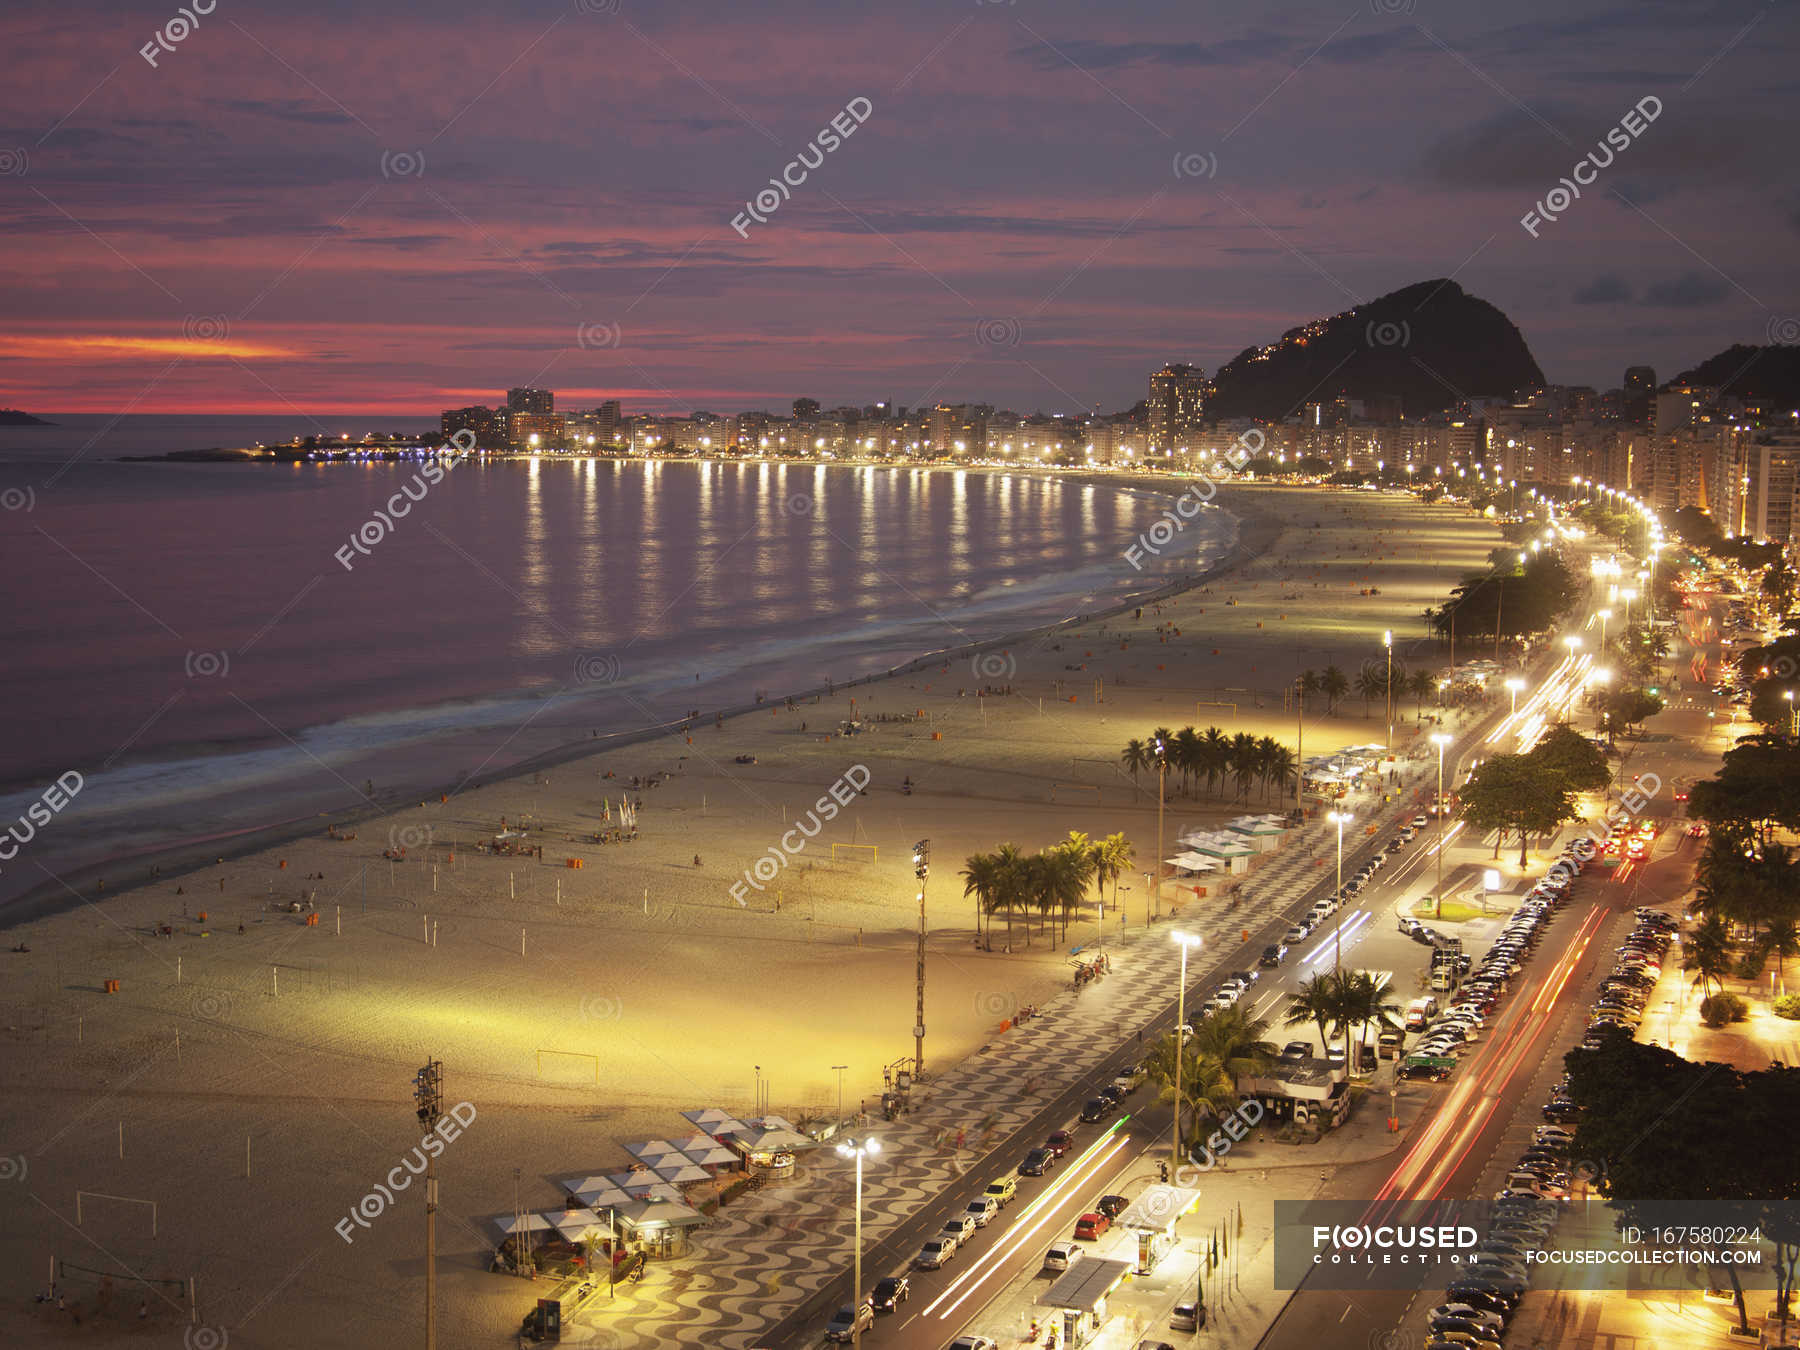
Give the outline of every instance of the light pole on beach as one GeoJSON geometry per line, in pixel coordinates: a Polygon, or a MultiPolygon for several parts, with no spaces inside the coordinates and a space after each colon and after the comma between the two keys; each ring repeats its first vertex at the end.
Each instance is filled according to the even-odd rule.
{"type": "MultiPolygon", "coordinates": [[[[426,1350],[436,1350],[436,1253],[435,1220],[437,1208],[437,1181],[435,1169],[435,1155],[427,1152],[425,1179],[426,1223],[426,1350]]],[[[428,1133],[435,1129],[442,1118],[442,1063],[433,1059],[415,1075],[415,1102],[418,1121],[428,1133]]]]}
{"type": "Polygon", "coordinates": [[[1392,682],[1392,667],[1393,635],[1391,630],[1384,630],[1383,640],[1386,653],[1386,678],[1384,689],[1386,700],[1387,733],[1386,750],[1390,756],[1392,749],[1393,715],[1394,704],[1392,682]]]}
{"type": "Polygon", "coordinates": [[[1334,896],[1334,971],[1341,975],[1341,910],[1342,894],[1343,826],[1353,820],[1352,813],[1335,811],[1328,813],[1328,818],[1336,827],[1336,889],[1334,896]]]}
{"type": "Polygon", "coordinates": [[[926,930],[925,889],[929,868],[930,841],[926,839],[915,842],[913,850],[913,863],[918,884],[919,924],[917,947],[917,972],[914,1081],[923,1081],[924,1074],[923,1047],[925,1032],[925,986],[926,930]]]}
{"type": "Polygon", "coordinates": [[[1187,965],[1189,949],[1202,945],[1203,939],[1197,935],[1177,931],[1171,933],[1171,938],[1181,947],[1181,965],[1178,995],[1178,1020],[1174,1035],[1175,1075],[1174,1119],[1172,1127],[1171,1154],[1171,1178],[1181,1165],[1180,1132],[1182,1097],[1182,1071],[1187,1031],[1185,1016],[1185,994],[1187,986],[1187,965]]]}
{"type": "Polygon", "coordinates": [[[1437,790],[1434,805],[1437,817],[1436,877],[1434,887],[1434,918],[1441,917],[1443,856],[1445,844],[1444,820],[1447,814],[1447,803],[1443,796],[1444,749],[1452,740],[1447,733],[1433,733],[1430,737],[1438,752],[1437,790]]]}
{"type": "Polygon", "coordinates": [[[1159,784],[1157,850],[1153,865],[1151,892],[1157,915],[1160,913],[1160,891],[1164,846],[1164,809],[1166,792],[1167,746],[1161,738],[1156,738],[1153,748],[1157,763],[1159,784]]]}
{"type": "Polygon", "coordinates": [[[1305,678],[1303,674],[1296,677],[1297,734],[1296,739],[1296,808],[1304,819],[1303,793],[1304,775],[1303,734],[1304,710],[1305,678]]]}
{"type": "Polygon", "coordinates": [[[864,1159],[880,1152],[879,1142],[871,1137],[859,1141],[847,1140],[837,1145],[837,1151],[842,1156],[855,1158],[855,1170],[853,1285],[851,1305],[852,1311],[852,1346],[860,1346],[860,1321],[858,1317],[863,1299],[862,1288],[862,1188],[864,1159]]]}

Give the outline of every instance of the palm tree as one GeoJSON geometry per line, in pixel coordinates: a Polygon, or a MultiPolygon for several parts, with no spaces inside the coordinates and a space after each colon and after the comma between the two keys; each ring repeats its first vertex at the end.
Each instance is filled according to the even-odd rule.
{"type": "Polygon", "coordinates": [[[1281,796],[1285,798],[1286,784],[1295,779],[1299,766],[1293,750],[1283,744],[1274,743],[1267,748],[1264,771],[1269,783],[1280,788],[1281,796]]]}
{"type": "Polygon", "coordinates": [[[1800,955],[1800,927],[1792,917],[1783,916],[1771,919],[1759,943],[1765,955],[1772,955],[1776,958],[1778,983],[1785,985],[1784,963],[1785,959],[1800,955]]]}
{"type": "Polygon", "coordinates": [[[1433,692],[1436,686],[1436,678],[1431,672],[1421,669],[1408,676],[1405,683],[1407,692],[1414,693],[1416,700],[1416,720],[1422,720],[1422,706],[1423,698],[1433,692]]]}
{"type": "Polygon", "coordinates": [[[1357,970],[1344,973],[1341,980],[1339,1017],[1346,1033],[1345,1040],[1346,1064],[1355,1069],[1349,1053],[1350,1029],[1359,1029],[1371,1022],[1379,1022],[1386,1026],[1400,1025],[1401,1006],[1389,998],[1393,991],[1390,978],[1384,975],[1379,980],[1369,971],[1357,970]]]}
{"type": "Polygon", "coordinates": [[[1052,846],[1038,855],[1042,865],[1036,874],[1041,889],[1039,902],[1044,912],[1055,915],[1060,920],[1062,936],[1066,935],[1072,913],[1078,912],[1088,884],[1095,872],[1095,866],[1084,835],[1079,845],[1072,838],[1052,846]]]}
{"type": "MultiPolygon", "coordinates": [[[[1283,744],[1270,736],[1263,736],[1257,740],[1256,757],[1257,776],[1263,787],[1263,794],[1266,800],[1269,793],[1272,782],[1276,780],[1275,767],[1278,756],[1285,755],[1292,759],[1283,744]]],[[[1285,782],[1285,776],[1280,781],[1285,782]]]]}
{"type": "Polygon", "coordinates": [[[1337,1020],[1340,1000],[1336,977],[1327,971],[1314,976],[1304,982],[1292,996],[1283,1017],[1284,1026],[1297,1026],[1312,1023],[1317,1027],[1322,1045],[1328,1044],[1326,1027],[1337,1020]]]}
{"type": "Polygon", "coordinates": [[[960,875],[964,881],[964,897],[975,897],[977,912],[977,938],[981,933],[981,917],[984,912],[991,912],[997,905],[1004,886],[1003,868],[997,855],[978,853],[969,856],[960,875]]]}
{"type": "Polygon", "coordinates": [[[1122,832],[1116,832],[1092,843],[1096,881],[1098,886],[1112,885],[1116,905],[1118,880],[1134,859],[1134,848],[1122,832]]]}
{"type": "Polygon", "coordinates": [[[1386,684],[1383,673],[1366,663],[1355,680],[1356,692],[1365,699],[1365,718],[1371,716],[1372,697],[1385,696],[1386,684]]]}
{"type": "MultiPolygon", "coordinates": [[[[1011,946],[1012,929],[1015,906],[1025,898],[1027,875],[1027,860],[1015,844],[1008,842],[1001,845],[993,855],[997,885],[988,910],[990,916],[999,905],[1005,904],[1007,923],[1007,947],[1011,946]]],[[[1029,946],[1029,927],[1026,940],[1029,946]]]]}
{"type": "Polygon", "coordinates": [[[1180,1062],[1181,1100],[1176,1107],[1178,1133],[1184,1153],[1197,1132],[1192,1122],[1206,1116],[1218,1116],[1235,1105],[1236,1095],[1230,1074],[1216,1057],[1196,1050],[1196,1041],[1171,1034],[1162,1038],[1144,1058],[1146,1077],[1159,1088],[1159,1100],[1175,1102],[1176,1063],[1180,1062]]]}
{"type": "Polygon", "coordinates": [[[1724,978],[1731,970],[1731,946],[1727,924],[1716,914],[1710,914],[1684,939],[1682,970],[1695,972],[1693,983],[1701,988],[1703,999],[1708,995],[1708,991],[1715,983],[1722,991],[1724,978]]]}
{"type": "Polygon", "coordinates": [[[1299,691],[1303,707],[1305,696],[1313,694],[1321,692],[1321,678],[1317,672],[1309,669],[1303,671],[1298,680],[1299,691]]]}
{"type": "Polygon", "coordinates": [[[1231,773],[1236,783],[1239,798],[1246,796],[1250,786],[1257,776],[1258,768],[1258,739],[1247,733],[1240,732],[1232,735],[1230,745],[1230,762],[1231,773]]]}
{"type": "Polygon", "coordinates": [[[1334,713],[1338,702],[1350,689],[1350,683],[1342,671],[1334,665],[1327,665],[1320,677],[1320,691],[1326,696],[1328,703],[1328,713],[1334,713]]]}
{"type": "Polygon", "coordinates": [[[1215,781],[1222,781],[1228,771],[1230,751],[1230,741],[1217,726],[1209,726],[1200,737],[1199,764],[1207,779],[1209,792],[1215,781]]]}
{"type": "Polygon", "coordinates": [[[1211,1011],[1194,1023],[1195,1033],[1191,1045],[1201,1053],[1217,1059],[1234,1081],[1242,1077],[1257,1075],[1266,1070],[1275,1056],[1275,1047],[1266,1040],[1269,1029],[1267,1019],[1254,1017],[1245,1007],[1234,1005],[1211,1011]]]}
{"type": "Polygon", "coordinates": [[[1134,799],[1138,786],[1138,773],[1154,766],[1154,753],[1146,742],[1135,738],[1128,741],[1121,755],[1121,759],[1125,768],[1131,775],[1134,788],[1134,799]]]}
{"type": "Polygon", "coordinates": [[[1181,772],[1185,791],[1199,765],[1200,740],[1192,726],[1185,726],[1174,737],[1172,762],[1181,772]]]}

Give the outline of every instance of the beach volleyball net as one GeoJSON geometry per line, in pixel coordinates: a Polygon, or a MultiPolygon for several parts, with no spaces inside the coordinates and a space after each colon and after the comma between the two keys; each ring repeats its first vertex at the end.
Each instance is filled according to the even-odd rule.
{"type": "Polygon", "coordinates": [[[1101,799],[1101,790],[1097,785],[1060,782],[1053,782],[1051,786],[1050,798],[1052,802],[1076,800],[1087,801],[1098,805],[1101,799]]]}
{"type": "Polygon", "coordinates": [[[878,846],[871,844],[843,843],[834,842],[830,846],[830,857],[833,862],[839,861],[841,856],[847,855],[851,861],[878,862],[878,846]]]}

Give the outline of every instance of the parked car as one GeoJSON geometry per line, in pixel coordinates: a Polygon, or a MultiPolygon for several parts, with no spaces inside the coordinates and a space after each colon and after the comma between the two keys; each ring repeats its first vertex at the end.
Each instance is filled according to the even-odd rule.
{"type": "Polygon", "coordinates": [[[910,1280],[904,1275],[885,1277],[877,1282],[870,1296],[870,1302],[876,1313],[887,1313],[895,1311],[901,1303],[905,1302],[910,1292],[910,1280]]]}
{"type": "Polygon", "coordinates": [[[1102,1121],[1114,1111],[1114,1104],[1105,1097],[1096,1097],[1088,1100],[1084,1105],[1078,1118],[1084,1123],[1096,1123],[1102,1121]]]}
{"type": "Polygon", "coordinates": [[[1039,1147],[1029,1151],[1017,1169],[1020,1176],[1044,1176],[1055,1164],[1055,1154],[1046,1148],[1039,1147]]]}
{"type": "Polygon", "coordinates": [[[958,1244],[954,1237],[941,1235],[925,1241],[913,1264],[922,1269],[937,1269],[946,1263],[954,1253],[958,1244]]]}
{"type": "Polygon", "coordinates": [[[1105,1234],[1111,1226],[1111,1219],[1098,1211],[1083,1213],[1077,1220],[1074,1230],[1074,1237],[1079,1240],[1096,1240],[1105,1234]]]}
{"type": "Polygon", "coordinates": [[[1287,929],[1283,939],[1284,943],[1290,945],[1304,941],[1310,931],[1307,927],[1297,924],[1287,929]]]}
{"type": "Polygon", "coordinates": [[[1073,1138],[1068,1130],[1058,1129],[1047,1136],[1044,1147],[1050,1151],[1055,1158],[1060,1158],[1066,1154],[1073,1145],[1073,1138]]]}
{"type": "Polygon", "coordinates": [[[1045,1253],[1043,1265],[1046,1270],[1065,1271],[1085,1255],[1084,1248],[1072,1240],[1053,1242],[1045,1253]]]}
{"type": "Polygon", "coordinates": [[[999,1350],[998,1342],[987,1336],[971,1334],[957,1337],[945,1350],[999,1350]]]}
{"type": "Polygon", "coordinates": [[[1276,943],[1265,946],[1259,960],[1259,965],[1266,968],[1279,966],[1289,951],[1286,943],[1276,943]]]}
{"type": "Polygon", "coordinates": [[[954,1238],[959,1244],[968,1241],[973,1235],[977,1225],[974,1219],[966,1213],[953,1216],[945,1222],[940,1235],[954,1238]]]}
{"type": "Polygon", "coordinates": [[[874,1311],[867,1302],[854,1308],[848,1305],[841,1306],[830,1320],[826,1330],[826,1340],[834,1342],[850,1342],[857,1332],[867,1330],[872,1326],[875,1316],[874,1311]]]}
{"type": "Polygon", "coordinates": [[[1203,1304],[1191,1303],[1179,1303],[1172,1309],[1169,1326],[1173,1330],[1192,1332],[1204,1328],[1206,1320],[1206,1310],[1203,1304]]]}
{"type": "Polygon", "coordinates": [[[1094,1208],[1109,1219],[1114,1219],[1129,1206],[1129,1200],[1125,1196],[1114,1194],[1102,1195],[1095,1204],[1094,1208]]]}
{"type": "Polygon", "coordinates": [[[985,1195],[967,1204],[964,1214],[978,1228],[985,1227],[999,1211],[999,1205],[995,1200],[985,1195]]]}

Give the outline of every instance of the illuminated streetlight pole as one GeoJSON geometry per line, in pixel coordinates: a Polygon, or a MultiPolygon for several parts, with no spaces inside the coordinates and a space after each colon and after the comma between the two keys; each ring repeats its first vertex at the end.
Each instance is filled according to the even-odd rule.
{"type": "MultiPolygon", "coordinates": [[[[434,1153],[426,1149],[425,1193],[426,1207],[426,1350],[436,1350],[436,1255],[435,1222],[438,1196],[434,1153]]],[[[442,1117],[442,1062],[434,1060],[428,1062],[415,1076],[415,1100],[417,1119],[428,1134],[435,1129],[442,1117]]]]}
{"type": "Polygon", "coordinates": [[[1158,804],[1157,849],[1154,861],[1151,891],[1156,913],[1160,914],[1160,890],[1164,848],[1164,810],[1166,790],[1167,746],[1160,737],[1154,741],[1154,751],[1157,762],[1159,787],[1158,804]]]}
{"type": "Polygon", "coordinates": [[[1181,948],[1180,984],[1178,994],[1178,1021],[1175,1033],[1175,1099],[1171,1146],[1171,1177],[1181,1165],[1180,1132],[1182,1097],[1182,1070],[1187,1026],[1185,1018],[1185,994],[1187,986],[1187,965],[1189,949],[1202,945],[1202,937],[1182,932],[1172,932],[1171,937],[1181,948]]]}
{"type": "Polygon", "coordinates": [[[1337,908],[1334,912],[1334,970],[1341,974],[1341,912],[1343,845],[1343,826],[1354,819],[1350,812],[1331,811],[1327,817],[1336,827],[1336,891],[1333,898],[1337,908]]]}
{"type": "Polygon", "coordinates": [[[919,925],[917,945],[917,972],[914,1079],[921,1082],[924,1077],[923,1046],[925,1031],[926,912],[925,905],[925,887],[929,869],[930,841],[925,839],[916,842],[913,851],[915,875],[918,881],[919,925]]]}
{"type": "Polygon", "coordinates": [[[858,1316],[863,1298],[862,1289],[862,1187],[864,1158],[880,1153],[879,1141],[866,1137],[860,1143],[854,1140],[847,1140],[837,1145],[837,1151],[841,1156],[854,1158],[856,1167],[854,1208],[855,1226],[854,1241],[852,1307],[852,1345],[859,1348],[861,1324],[858,1316]]]}
{"type": "Polygon", "coordinates": [[[1387,732],[1386,750],[1391,757],[1392,749],[1393,715],[1392,656],[1393,636],[1391,630],[1384,630],[1383,640],[1386,651],[1386,679],[1384,690],[1386,696],[1387,732]]]}
{"type": "Polygon", "coordinates": [[[1445,844],[1444,824],[1447,813],[1447,804],[1444,798],[1443,783],[1445,747],[1451,742],[1451,737],[1444,733],[1433,733],[1430,738],[1438,751],[1437,795],[1435,804],[1437,813],[1436,881],[1434,887],[1434,917],[1441,917],[1443,856],[1445,844]]]}
{"type": "Polygon", "coordinates": [[[1601,649],[1603,653],[1606,646],[1606,626],[1612,615],[1612,611],[1608,609],[1600,609],[1595,613],[1601,622],[1601,649]]]}
{"type": "Polygon", "coordinates": [[[1516,715],[1517,701],[1517,694],[1524,686],[1524,680],[1518,677],[1509,677],[1504,683],[1511,696],[1510,714],[1516,715]]]}

